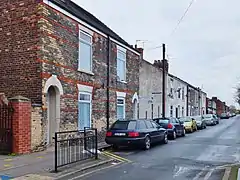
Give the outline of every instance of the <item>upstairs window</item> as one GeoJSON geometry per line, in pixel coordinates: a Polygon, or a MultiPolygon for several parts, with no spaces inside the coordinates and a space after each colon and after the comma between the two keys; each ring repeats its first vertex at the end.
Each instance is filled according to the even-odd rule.
{"type": "Polygon", "coordinates": [[[184,88],[182,88],[182,99],[183,101],[185,97],[184,92],[184,88]]]}
{"type": "Polygon", "coordinates": [[[119,47],[117,50],[117,75],[118,81],[122,81],[125,82],[126,80],[126,50],[123,50],[125,49],[119,47]]]}
{"type": "Polygon", "coordinates": [[[89,34],[82,31],[80,31],[79,34],[79,57],[78,66],[78,70],[86,71],[87,72],[92,72],[92,36],[89,34]]]}
{"type": "Polygon", "coordinates": [[[177,90],[178,94],[178,97],[180,100],[181,96],[181,89],[179,89],[177,90]]]}

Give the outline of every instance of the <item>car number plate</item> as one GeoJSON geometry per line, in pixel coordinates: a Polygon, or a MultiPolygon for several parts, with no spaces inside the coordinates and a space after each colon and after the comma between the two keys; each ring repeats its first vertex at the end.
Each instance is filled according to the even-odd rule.
{"type": "Polygon", "coordinates": [[[127,134],[125,133],[116,133],[113,135],[118,136],[125,136],[127,134]]]}

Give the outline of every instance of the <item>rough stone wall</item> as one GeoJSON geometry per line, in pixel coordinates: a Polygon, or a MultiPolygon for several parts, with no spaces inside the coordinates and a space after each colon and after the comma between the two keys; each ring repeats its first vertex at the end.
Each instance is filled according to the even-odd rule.
{"type": "Polygon", "coordinates": [[[44,135],[42,129],[43,124],[42,123],[42,118],[43,120],[42,113],[42,107],[36,106],[32,106],[31,115],[31,149],[33,152],[42,150],[42,148],[45,144],[44,140],[44,135]]]}
{"type": "Polygon", "coordinates": [[[35,0],[4,0],[0,5],[0,73],[0,92],[4,92],[8,98],[20,95],[24,96],[31,99],[32,103],[41,103],[41,80],[40,76],[41,68],[40,63],[36,61],[37,57],[37,52],[39,41],[37,22],[41,13],[38,9],[38,2],[35,0]]]}
{"type": "MultiPolygon", "coordinates": [[[[81,84],[91,86],[93,87],[92,98],[92,127],[96,127],[101,130],[106,128],[107,100],[107,39],[103,36],[93,31],[93,71],[93,75],[78,71],[78,49],[79,23],[54,10],[46,5],[42,5],[41,7],[43,14],[38,24],[41,31],[41,50],[38,61],[42,63],[42,87],[44,87],[47,80],[54,73],[62,83],[64,93],[61,97],[61,115],[60,130],[68,130],[77,129],[78,119],[78,91],[77,84],[81,84]]],[[[131,118],[133,115],[132,108],[132,97],[136,91],[138,94],[139,84],[139,70],[140,61],[139,56],[127,50],[127,84],[117,82],[117,69],[116,71],[117,62],[116,58],[117,54],[117,48],[116,44],[112,42],[111,45],[110,70],[110,122],[114,122],[116,118],[116,91],[126,92],[126,118],[131,118]]],[[[46,99],[42,102],[46,105],[46,99]]],[[[45,117],[43,121],[47,121],[45,117]]],[[[45,115],[47,111],[45,108],[45,115]]]]}

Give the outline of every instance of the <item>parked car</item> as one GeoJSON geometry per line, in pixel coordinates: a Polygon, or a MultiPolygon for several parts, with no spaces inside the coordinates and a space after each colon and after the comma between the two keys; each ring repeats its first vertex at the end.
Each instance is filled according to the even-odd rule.
{"type": "Polygon", "coordinates": [[[205,129],[206,127],[206,122],[202,116],[193,116],[192,118],[196,120],[198,130],[199,129],[205,129]]]}
{"type": "Polygon", "coordinates": [[[215,118],[213,114],[205,114],[204,116],[203,114],[204,121],[205,119],[206,125],[210,126],[208,125],[216,125],[217,124],[217,120],[215,118]]]}
{"type": "Polygon", "coordinates": [[[221,119],[229,119],[229,117],[227,113],[222,113],[220,116],[221,119]]]}
{"type": "Polygon", "coordinates": [[[157,118],[153,119],[154,121],[162,127],[166,129],[167,129],[168,137],[168,138],[172,139],[176,139],[177,136],[185,136],[185,129],[183,123],[182,123],[176,118],[170,117],[172,118],[157,118]]]}
{"type": "Polygon", "coordinates": [[[213,114],[214,119],[215,117],[216,124],[219,124],[219,117],[217,115],[213,114]]]}
{"type": "Polygon", "coordinates": [[[183,122],[186,132],[191,132],[191,133],[197,130],[197,124],[196,120],[190,117],[182,117],[178,119],[181,121],[179,122],[183,122]]]}
{"type": "Polygon", "coordinates": [[[105,140],[107,144],[113,145],[114,148],[118,148],[120,146],[134,146],[143,148],[147,150],[150,149],[152,143],[156,143],[161,142],[167,144],[168,142],[167,133],[166,129],[162,128],[152,120],[117,120],[106,133],[106,138],[105,140]]]}

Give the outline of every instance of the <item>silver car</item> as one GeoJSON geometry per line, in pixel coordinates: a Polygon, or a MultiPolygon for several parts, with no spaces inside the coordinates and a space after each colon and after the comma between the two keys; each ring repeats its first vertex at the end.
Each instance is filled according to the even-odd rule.
{"type": "Polygon", "coordinates": [[[192,118],[196,120],[198,130],[199,129],[205,129],[206,127],[206,123],[205,119],[201,116],[192,116],[192,118]]]}
{"type": "Polygon", "coordinates": [[[217,121],[213,114],[206,114],[204,115],[203,116],[203,117],[206,123],[206,125],[216,125],[217,123],[217,121]]]}

